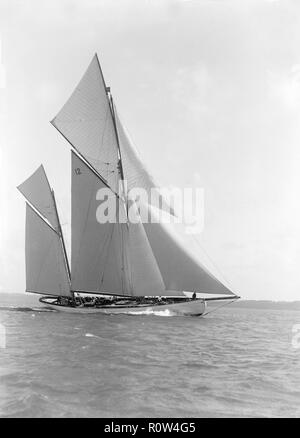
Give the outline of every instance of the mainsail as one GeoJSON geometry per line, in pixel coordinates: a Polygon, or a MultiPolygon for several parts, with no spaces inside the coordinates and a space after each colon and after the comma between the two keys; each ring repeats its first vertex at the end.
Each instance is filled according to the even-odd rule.
{"type": "Polygon", "coordinates": [[[25,243],[26,265],[26,291],[35,293],[48,294],[58,296],[71,296],[70,288],[67,270],[65,262],[59,234],[47,223],[26,203],[26,239],[25,243]]]}
{"type": "Polygon", "coordinates": [[[109,195],[113,198],[113,202],[118,202],[115,194],[107,188],[103,182],[84,161],[73,152],[72,155],[72,220],[71,224],[72,240],[71,255],[72,275],[72,289],[75,291],[83,291],[96,293],[103,292],[122,295],[129,295],[128,287],[123,269],[123,248],[124,246],[122,236],[127,224],[118,224],[116,215],[111,222],[99,223],[97,219],[97,210],[100,203],[97,199],[99,190],[104,189],[109,190],[109,195]]]}

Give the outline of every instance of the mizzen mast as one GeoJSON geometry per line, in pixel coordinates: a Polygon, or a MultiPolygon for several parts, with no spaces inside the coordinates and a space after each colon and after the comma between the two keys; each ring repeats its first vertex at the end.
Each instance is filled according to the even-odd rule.
{"type": "Polygon", "coordinates": [[[54,190],[52,189],[51,188],[51,193],[53,198],[55,210],[57,218],[58,226],[58,232],[60,237],[63,250],[66,267],[69,279],[70,285],[71,283],[71,272],[68,257],[66,249],[65,241],[63,233],[59,216],[56,202],[54,190]]]}

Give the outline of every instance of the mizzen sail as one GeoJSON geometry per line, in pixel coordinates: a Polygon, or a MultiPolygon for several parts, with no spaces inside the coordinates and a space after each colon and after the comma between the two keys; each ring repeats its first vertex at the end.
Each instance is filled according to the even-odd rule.
{"type": "Polygon", "coordinates": [[[70,287],[67,270],[64,258],[64,255],[59,234],[47,223],[26,203],[26,239],[25,243],[26,265],[26,291],[35,293],[46,294],[57,296],[71,296],[70,287]]]}

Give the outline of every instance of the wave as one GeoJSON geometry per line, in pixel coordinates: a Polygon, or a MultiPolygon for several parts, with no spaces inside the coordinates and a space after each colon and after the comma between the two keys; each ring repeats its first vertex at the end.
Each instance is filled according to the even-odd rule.
{"type": "Polygon", "coordinates": [[[134,315],[151,315],[168,317],[172,316],[176,316],[176,313],[171,311],[168,309],[163,310],[159,310],[147,309],[148,310],[134,311],[130,311],[126,312],[127,314],[134,315]]]}
{"type": "Polygon", "coordinates": [[[85,336],[88,337],[101,338],[98,336],[90,333],[86,333],[85,336]]]}
{"type": "Polygon", "coordinates": [[[11,305],[7,306],[0,306],[0,310],[6,311],[25,312],[56,312],[56,310],[52,309],[45,308],[39,307],[34,307],[16,306],[11,305]]]}

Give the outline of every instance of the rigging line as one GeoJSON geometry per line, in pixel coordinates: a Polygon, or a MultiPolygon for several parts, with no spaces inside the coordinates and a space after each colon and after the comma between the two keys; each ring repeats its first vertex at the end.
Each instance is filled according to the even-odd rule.
{"type": "Polygon", "coordinates": [[[239,298],[235,298],[233,299],[228,302],[226,302],[215,308],[211,310],[204,313],[203,316],[207,315],[216,311],[217,310],[221,309],[220,308],[230,304],[237,300],[239,298]]]}
{"type": "Polygon", "coordinates": [[[128,225],[127,223],[125,227],[121,225],[122,229],[123,245],[123,257],[124,275],[125,287],[127,287],[129,291],[133,294],[133,284],[131,280],[130,269],[129,264],[128,243],[128,234],[129,232],[128,225]]]}
{"type": "Polygon", "coordinates": [[[143,155],[139,150],[138,146],[137,145],[133,140],[133,138],[128,127],[124,123],[121,116],[120,115],[119,111],[117,112],[119,120],[125,134],[128,138],[130,146],[132,146],[132,150],[131,154],[134,154],[143,167],[143,174],[139,176],[141,176],[146,186],[147,179],[148,180],[150,180],[151,184],[151,189],[152,187],[158,190],[162,187],[159,183],[160,182],[159,180],[157,185],[156,183],[156,179],[154,179],[153,175],[149,172],[147,164],[144,164],[143,155]]]}
{"type": "MultiPolygon", "coordinates": [[[[101,142],[100,146],[98,150],[98,157],[96,159],[98,162],[101,161],[99,157],[100,157],[101,149],[102,148],[104,143],[104,139],[105,133],[107,129],[108,116],[109,112],[109,104],[106,110],[105,118],[104,127],[102,134],[101,142]]],[[[110,150],[107,151],[110,152],[110,150]]]]}
{"type": "Polygon", "coordinates": [[[125,207],[125,209],[127,218],[128,220],[128,203],[127,188],[125,184],[124,175],[123,163],[121,150],[119,136],[116,119],[115,112],[114,103],[112,95],[110,91],[109,92],[109,97],[107,92],[107,94],[110,104],[110,109],[113,121],[114,128],[117,142],[118,155],[119,159],[118,166],[118,170],[120,173],[123,189],[123,196],[125,200],[126,209],[125,207]]]}
{"type": "MultiPolygon", "coordinates": [[[[71,291],[80,294],[89,294],[100,295],[117,296],[121,296],[120,293],[111,293],[99,291],[95,291],[79,290],[75,290],[71,291]]],[[[121,295],[124,297],[132,298],[132,295],[121,295]]]]}
{"type": "Polygon", "coordinates": [[[124,293],[125,288],[124,283],[125,285],[124,277],[125,273],[124,268],[124,249],[123,234],[123,230],[119,223],[118,224],[118,232],[120,237],[121,255],[121,279],[122,293],[124,293]]]}
{"type": "Polygon", "coordinates": [[[120,206],[118,201],[117,206],[117,215],[116,213],[117,221],[119,222],[116,222],[117,230],[120,243],[121,257],[121,282],[122,292],[123,294],[126,287],[126,282],[124,278],[125,277],[124,260],[124,249],[123,232],[123,228],[119,221],[120,221],[120,206]]]}
{"type": "MultiPolygon", "coordinates": [[[[102,70],[99,59],[97,53],[95,55],[100,73],[101,75],[103,85],[105,89],[105,93],[108,105],[112,118],[114,126],[115,126],[115,121],[114,116],[111,105],[111,101],[109,97],[110,89],[110,87],[107,87],[102,70]]],[[[119,141],[117,131],[115,128],[115,134],[118,146],[119,141]]]]}
{"type": "Polygon", "coordinates": [[[126,254],[126,260],[127,266],[128,278],[129,288],[132,293],[132,296],[134,293],[134,289],[133,270],[133,266],[131,256],[130,254],[132,254],[132,240],[130,234],[129,223],[128,226],[126,228],[127,237],[126,254]],[[130,250],[131,248],[131,252],[130,250]]]}
{"type": "MultiPolygon", "coordinates": [[[[38,275],[36,281],[35,286],[38,290],[38,285],[41,274],[47,259],[48,259],[49,254],[54,242],[54,241],[53,237],[50,244],[48,247],[48,249],[42,260],[42,261],[38,275]]],[[[57,260],[58,262],[58,258],[57,256],[57,260]]]]}
{"type": "Polygon", "coordinates": [[[127,223],[126,225],[123,229],[124,249],[124,265],[126,269],[125,271],[126,275],[124,275],[125,281],[126,279],[126,285],[131,295],[134,295],[134,291],[132,274],[132,270],[130,264],[131,263],[129,251],[129,228],[127,223]]]}
{"type": "Polygon", "coordinates": [[[102,161],[104,160],[97,159],[87,154],[86,153],[86,158],[89,159],[91,159],[95,161],[98,165],[105,166],[115,166],[116,168],[116,164],[112,162],[102,161]]]}
{"type": "Polygon", "coordinates": [[[117,231],[119,235],[120,246],[121,254],[121,277],[122,291],[125,296],[124,292],[127,292],[128,286],[128,282],[129,284],[129,290],[131,290],[130,287],[130,280],[127,281],[126,270],[125,261],[126,263],[126,250],[127,248],[125,243],[125,239],[124,228],[126,231],[127,227],[123,228],[125,224],[118,222],[116,223],[117,227],[117,231]]]}
{"type": "Polygon", "coordinates": [[[124,176],[122,160],[122,156],[120,146],[118,131],[117,127],[115,114],[114,103],[111,93],[110,94],[110,101],[111,105],[110,105],[112,117],[117,141],[118,153],[119,153],[120,169],[121,176],[122,180],[124,180],[124,176]]]}
{"type": "MultiPolygon", "coordinates": [[[[121,160],[120,149],[118,133],[116,125],[115,115],[114,110],[111,92],[110,91],[110,87],[107,87],[102,70],[99,59],[97,53],[95,55],[100,73],[102,80],[103,85],[105,89],[105,93],[112,120],[113,123],[115,136],[117,144],[117,150],[119,154],[120,162],[121,160]]],[[[124,177],[122,163],[121,161],[121,177],[124,181],[124,177]]]]}
{"type": "MultiPolygon", "coordinates": [[[[110,235],[108,239],[108,245],[105,260],[103,266],[102,277],[100,281],[100,285],[99,287],[100,289],[104,281],[104,276],[108,260],[110,248],[111,243],[113,235],[114,229],[115,224],[112,224],[111,231],[110,235]]],[[[105,243],[106,245],[106,242],[105,243]]]]}
{"type": "Polygon", "coordinates": [[[114,190],[110,186],[105,179],[89,162],[77,149],[72,146],[71,153],[72,153],[91,171],[96,177],[100,179],[100,180],[105,186],[106,187],[110,189],[112,193],[116,196],[116,198],[120,200],[124,203],[125,203],[125,200],[114,190]]]}
{"type": "Polygon", "coordinates": [[[143,160],[138,148],[133,140],[129,130],[124,124],[121,117],[119,112],[117,112],[119,120],[119,122],[122,127],[123,133],[127,138],[129,145],[131,148],[130,154],[134,156],[134,160],[137,160],[142,167],[143,171],[139,172],[138,176],[141,180],[144,185],[144,187],[147,191],[149,196],[151,193],[151,189],[155,189],[159,196],[159,205],[162,204],[162,210],[166,209],[170,215],[177,217],[177,214],[175,210],[173,205],[169,205],[168,199],[166,199],[164,195],[160,192],[162,188],[160,181],[157,183],[152,174],[148,171],[148,166],[144,164],[143,160]],[[148,185],[150,181],[150,186],[148,185]]]}
{"type": "MultiPolygon", "coordinates": [[[[133,293],[133,285],[132,270],[130,254],[130,248],[131,244],[129,232],[129,222],[126,222],[126,224],[118,222],[122,231],[121,249],[123,258],[122,258],[124,270],[124,279],[125,285],[131,293],[131,296],[133,293]]],[[[121,204],[121,207],[119,205],[119,212],[122,207],[123,207],[121,204]]],[[[120,222],[120,212],[119,214],[119,220],[120,222]]],[[[125,213],[126,215],[126,210],[125,213]]]]}
{"type": "MultiPolygon", "coordinates": [[[[95,180],[91,192],[90,190],[90,195],[89,199],[88,206],[85,218],[84,225],[81,235],[79,243],[79,249],[77,259],[78,260],[79,260],[79,258],[80,250],[82,246],[81,242],[82,244],[83,237],[86,231],[87,225],[90,209],[95,187],[98,182],[98,181],[95,180]]],[[[74,263],[74,267],[72,266],[73,275],[75,275],[76,270],[78,265],[78,261],[77,262],[77,264],[74,263]]],[[[72,165],[72,175],[74,170],[72,165]]],[[[83,164],[85,164],[84,161],[83,164]]]]}
{"type": "Polygon", "coordinates": [[[57,219],[60,237],[60,241],[62,246],[64,256],[65,266],[66,267],[69,281],[69,284],[71,284],[71,272],[68,257],[66,249],[64,236],[62,230],[61,224],[58,212],[56,200],[53,188],[51,191],[53,199],[55,211],[57,219]]]}
{"type": "Polygon", "coordinates": [[[71,151],[75,153],[75,155],[83,161],[89,168],[105,185],[107,187],[119,198],[119,197],[118,193],[113,190],[105,179],[85,157],[71,142],[62,132],[56,125],[55,123],[55,119],[54,119],[50,122],[54,127],[62,136],[71,146],[71,151]]]}
{"type": "MultiPolygon", "coordinates": [[[[194,235],[193,238],[193,239],[199,247],[204,253],[217,271],[225,281],[233,292],[234,288],[233,286],[232,288],[231,282],[228,280],[220,269],[209,255],[207,252],[194,235]]],[[[235,295],[237,295],[236,293],[235,295]]]]}
{"type": "Polygon", "coordinates": [[[124,227],[122,225],[123,237],[123,253],[124,263],[123,261],[124,267],[124,277],[126,282],[126,286],[132,295],[133,295],[134,291],[133,286],[133,281],[131,277],[131,273],[129,249],[129,224],[128,221],[124,227]]]}
{"type": "MultiPolygon", "coordinates": [[[[130,143],[133,147],[133,151],[136,155],[140,162],[142,162],[142,159],[140,155],[141,155],[136,144],[133,140],[130,132],[127,125],[125,129],[125,125],[123,121],[122,122],[122,117],[120,117],[120,113],[119,111],[117,112],[119,120],[122,126],[123,130],[127,136],[130,143]]],[[[152,181],[154,183],[152,175],[149,174],[148,170],[145,165],[143,165],[148,174],[152,181]]],[[[143,177],[145,178],[144,175],[143,177]]]]}
{"type": "Polygon", "coordinates": [[[23,195],[24,196],[26,201],[25,202],[37,215],[48,227],[58,235],[59,235],[58,231],[54,228],[48,220],[48,219],[45,218],[33,204],[23,195]]]}
{"type": "MultiPolygon", "coordinates": [[[[101,259],[101,257],[104,252],[105,254],[105,249],[108,247],[107,251],[109,251],[109,241],[111,240],[110,229],[109,231],[105,237],[101,247],[99,245],[98,250],[98,252],[95,258],[95,262],[94,266],[101,266],[102,257],[101,259]],[[100,253],[100,258],[99,256],[100,253]]],[[[107,261],[102,265],[104,266],[101,272],[99,268],[99,277],[101,274],[101,279],[99,279],[100,285],[101,286],[104,280],[104,274],[107,262],[107,261]]],[[[105,224],[101,224],[99,225],[103,225],[105,224]]]]}

